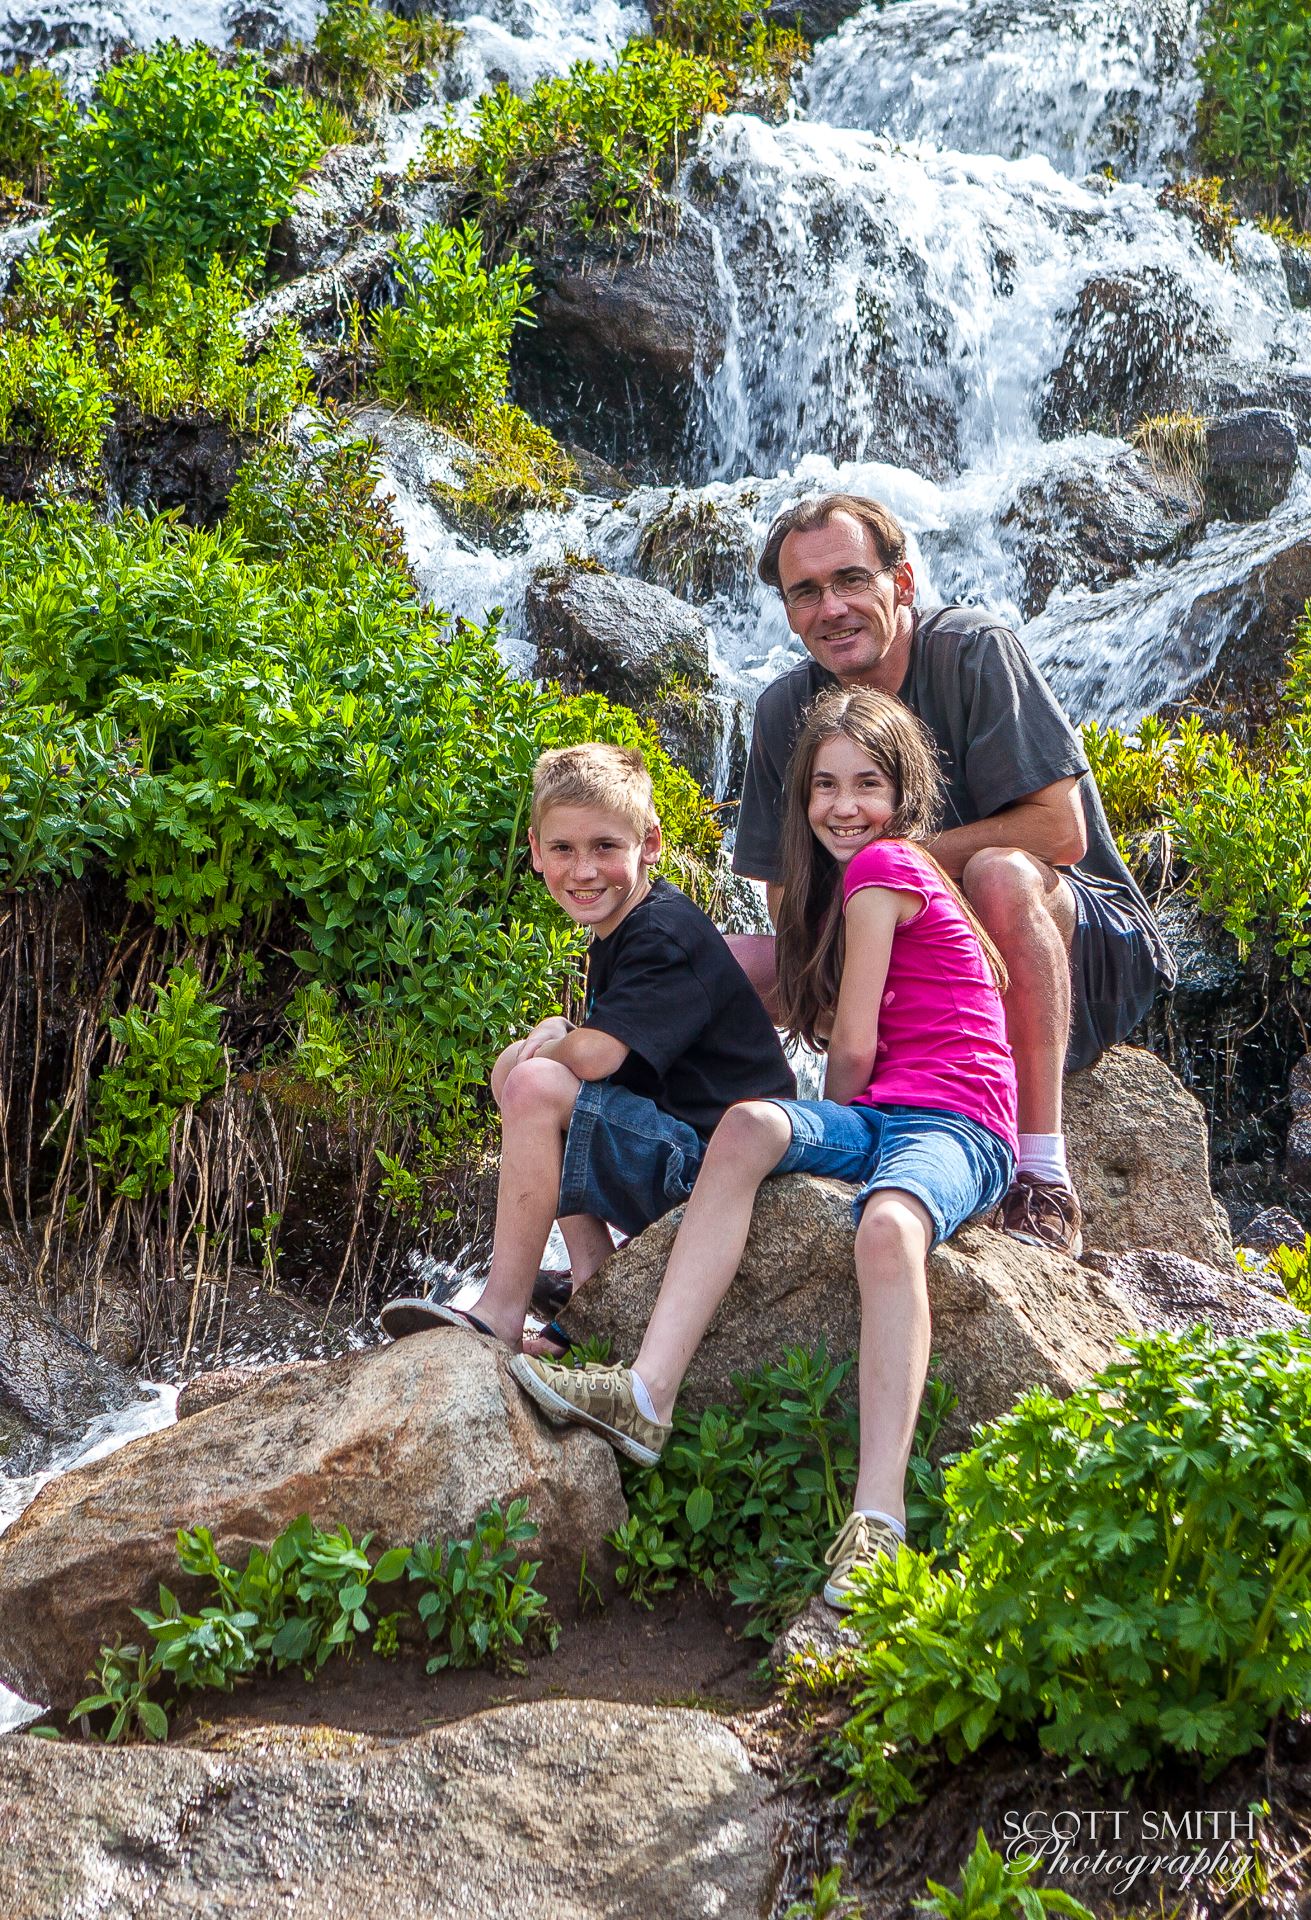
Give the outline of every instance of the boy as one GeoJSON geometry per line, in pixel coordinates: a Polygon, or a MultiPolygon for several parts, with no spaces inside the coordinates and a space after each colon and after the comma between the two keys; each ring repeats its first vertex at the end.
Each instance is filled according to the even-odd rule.
{"type": "MultiPolygon", "coordinates": [[[[407,1299],[386,1303],[381,1323],[393,1337],[439,1324],[463,1325],[517,1349],[553,1219],[559,1219],[575,1288],[590,1278],[613,1249],[608,1222],[633,1235],[688,1198],[711,1133],[728,1106],[745,1099],[793,1096],[796,1086],[769,1016],[714,924],[677,888],[654,875],[662,844],[649,773],[640,752],[601,743],[544,752],[535,769],[529,837],[533,863],[558,906],[591,933],[584,1020],[577,1026],[555,1015],[499,1055],[490,1082],[502,1114],[503,1142],[491,1268],[474,1312],[433,1300],[407,1299]]],[[[567,1342],[556,1328],[554,1344],[533,1341],[535,1350],[558,1353],[567,1342]]]]}

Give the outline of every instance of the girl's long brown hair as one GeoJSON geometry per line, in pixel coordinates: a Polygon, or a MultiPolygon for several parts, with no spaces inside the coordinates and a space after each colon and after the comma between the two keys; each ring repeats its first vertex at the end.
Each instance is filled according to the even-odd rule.
{"type": "Polygon", "coordinates": [[[881,837],[909,842],[938,869],[973,928],[1001,993],[1009,984],[1003,958],[954,881],[943,870],[925,844],[935,831],[942,807],[943,782],[932,737],[917,717],[895,697],[868,688],[833,688],[819,695],[807,709],[788,769],[782,841],[783,895],[777,926],[776,950],[779,1006],[788,1036],[823,1049],[837,1004],[844,956],[844,915],[838,863],[814,835],[807,816],[814,765],[821,744],[838,735],[847,736],[894,785],[897,809],[881,837]]]}

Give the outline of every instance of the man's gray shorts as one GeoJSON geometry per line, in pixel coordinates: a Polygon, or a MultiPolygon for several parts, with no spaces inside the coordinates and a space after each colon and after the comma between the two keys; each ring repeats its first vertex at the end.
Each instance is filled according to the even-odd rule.
{"type": "Polygon", "coordinates": [[[1154,948],[1145,931],[1112,900],[1083,884],[1075,874],[1064,873],[1076,902],[1077,920],[1071,951],[1072,988],[1071,1028],[1065,1063],[1067,1073],[1091,1064],[1102,1052],[1128,1036],[1150,1008],[1161,981],[1154,948]]]}

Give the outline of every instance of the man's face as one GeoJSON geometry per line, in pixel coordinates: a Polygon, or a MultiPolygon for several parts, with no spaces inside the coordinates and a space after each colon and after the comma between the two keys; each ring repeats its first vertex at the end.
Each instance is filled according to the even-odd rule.
{"type": "Polygon", "coordinates": [[[871,531],[851,516],[838,513],[822,526],[788,534],[779,552],[780,582],[789,624],[818,663],[845,685],[867,685],[896,693],[902,684],[909,659],[909,625],[898,615],[913,599],[913,577],[907,564],[891,570],[882,559],[871,531]],[[813,604],[794,604],[796,591],[821,589],[813,604]],[[850,576],[862,571],[874,578],[855,587],[850,576]]]}

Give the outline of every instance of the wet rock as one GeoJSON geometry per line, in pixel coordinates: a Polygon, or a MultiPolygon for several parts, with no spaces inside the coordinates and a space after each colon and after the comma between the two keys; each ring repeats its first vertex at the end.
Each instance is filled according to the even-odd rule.
{"type": "Polygon", "coordinates": [[[0,1471],[7,1477],[33,1473],[49,1463],[60,1449],[79,1438],[98,1416],[129,1405],[140,1396],[135,1381],[50,1317],[19,1299],[13,1285],[0,1285],[0,1471]]]}
{"type": "Polygon", "coordinates": [[[1304,1055],[1293,1067],[1289,1077],[1289,1102],[1291,1114],[1285,1149],[1285,1168],[1288,1179],[1300,1185],[1311,1185],[1311,1055],[1304,1055]]]}
{"type": "Polygon", "coordinates": [[[1182,1333],[1201,1323],[1220,1338],[1272,1329],[1306,1329],[1306,1316],[1255,1279],[1236,1270],[1222,1273],[1214,1267],[1178,1255],[1150,1249],[1121,1254],[1091,1253],[1084,1261],[1112,1282],[1143,1326],[1182,1333]]]}
{"type": "Polygon", "coordinates": [[[709,687],[709,633],[695,610],[662,589],[591,566],[568,564],[540,571],[529,586],[525,604],[526,633],[538,649],[538,671],[542,678],[558,679],[565,692],[597,691],[614,700],[646,710],[674,680],[685,682],[695,694],[709,687]]]}
{"type": "Polygon", "coordinates": [[[506,1372],[504,1354],[471,1334],[444,1329],[281,1378],[135,1442],[110,1457],[51,1482],[0,1541],[0,1679],[28,1698],[65,1703],[75,1698],[98,1646],[131,1629],[130,1607],[152,1600],[159,1581],[177,1582],[176,1529],[207,1525],[226,1559],[242,1564],[251,1546],[268,1543],[303,1510],[325,1525],[374,1532],[378,1546],[465,1536],[486,1506],[525,1494],[540,1530],[541,1586],[560,1601],[576,1594],[580,1557],[594,1574],[608,1562],[604,1538],[626,1515],[612,1450],[581,1428],[558,1430],[539,1420],[506,1372]]]}
{"type": "Polygon", "coordinates": [[[169,1369],[191,1378],[218,1369],[281,1367],[284,1363],[336,1357],[359,1345],[359,1338],[336,1312],[328,1313],[268,1283],[267,1277],[249,1269],[235,1268],[230,1275],[218,1274],[202,1282],[196,1294],[194,1315],[188,1299],[174,1320],[165,1357],[169,1369]]]}
{"type": "Polygon", "coordinates": [[[1099,587],[1128,575],[1148,561],[1168,559],[1201,524],[1202,494],[1187,476],[1164,473],[1135,452],[1120,452],[1107,459],[1101,442],[1080,449],[1077,442],[1054,469],[1021,484],[999,516],[1003,542],[1018,562],[1023,580],[1021,606],[1026,620],[1040,612],[1054,592],[1085,586],[1099,587]]]}
{"type": "Polygon", "coordinates": [[[1268,1206],[1255,1213],[1242,1229],[1242,1244],[1253,1252],[1267,1254],[1282,1246],[1302,1247],[1308,1234],[1305,1224],[1286,1208],[1278,1206],[1268,1206]]]}
{"type": "Polygon", "coordinates": [[[253,1751],[214,1753],[171,1748],[105,1750],[17,1738],[0,1744],[0,1910],[12,1915],[103,1913],[135,1920],[191,1920],[199,1913],[235,1912],[259,1920],[310,1910],[328,1920],[468,1920],[605,1920],[623,1914],[751,1920],[768,1910],[776,1875],[772,1840],[779,1809],[736,1736],[707,1713],[563,1700],[497,1708],[400,1744],[362,1751],[345,1741],[330,1755],[312,1733],[253,1751]]]}
{"type": "Polygon", "coordinates": [[[21,258],[35,247],[41,235],[49,225],[49,220],[43,217],[10,227],[0,232],[0,297],[7,293],[14,269],[21,258]]]}
{"type": "MultiPolygon", "coordinates": [[[[1035,1383],[1066,1394],[1114,1358],[1117,1338],[1135,1323],[1097,1277],[1066,1258],[973,1224],[929,1257],[929,1294],[933,1317],[933,1350],[960,1403],[949,1426],[949,1443],[960,1444],[970,1423],[996,1418],[1035,1383]]],[[[826,1344],[832,1356],[851,1354],[858,1345],[859,1317],[850,1186],[791,1174],[764,1183],[739,1273],[690,1366],[682,1398],[693,1409],[732,1398],[732,1374],[747,1373],[790,1346],[826,1344]]],[[[612,1257],[569,1306],[567,1320],[571,1334],[609,1334],[616,1359],[631,1360],[638,1348],[682,1213],[681,1209],[649,1228],[612,1257]]]]}
{"type": "Polygon", "coordinates": [[[1296,425],[1290,413],[1252,407],[1226,414],[1207,424],[1205,490],[1208,508],[1221,517],[1237,521],[1257,521],[1266,518],[1287,495],[1299,459],[1296,425]]]}
{"type": "Polygon", "coordinates": [[[1092,429],[1119,432],[1143,415],[1161,410],[1173,378],[1190,357],[1217,349],[1221,338],[1191,291],[1174,273],[1150,266],[1137,273],[1094,276],[1082,287],[1070,318],[1070,337],[1064,356],[1048,383],[1041,410],[1040,433],[1051,440],[1076,431],[1092,429]]]}
{"type": "Polygon", "coordinates": [[[694,434],[696,379],[722,359],[727,325],[723,295],[716,277],[710,231],[701,215],[688,206],[674,236],[650,237],[619,259],[570,240],[536,263],[535,328],[518,330],[511,356],[516,400],[557,433],[646,478],[672,477],[694,434]]]}
{"type": "Polygon", "coordinates": [[[288,317],[295,322],[306,342],[337,346],[348,338],[352,306],[370,313],[393,297],[394,283],[390,258],[392,235],[370,234],[352,243],[335,263],[277,287],[251,304],[240,317],[240,326],[252,353],[266,345],[276,321],[288,317]]]}
{"type": "Polygon", "coordinates": [[[1300,444],[1311,440],[1311,371],[1228,355],[1208,355],[1186,363],[1175,377],[1165,401],[1168,409],[1218,417],[1252,408],[1287,413],[1292,418],[1300,444]]]}
{"type": "Polygon", "coordinates": [[[298,190],[293,206],[271,234],[268,261],[271,274],[287,281],[338,262],[365,225],[375,205],[374,184],[382,158],[382,149],[369,145],[348,145],[329,149],[298,190]]]}
{"type": "Polygon", "coordinates": [[[812,45],[833,34],[848,20],[861,10],[864,0],[775,0],[761,11],[763,19],[777,28],[796,28],[812,45]]]}
{"type": "Polygon", "coordinates": [[[1277,245],[1286,280],[1290,302],[1294,308],[1303,309],[1311,307],[1311,248],[1305,244],[1295,244],[1276,240],[1277,245]]]}
{"type": "Polygon", "coordinates": [[[1211,1197],[1207,1126],[1201,1106],[1159,1059],[1139,1048],[1121,1046],[1111,1049],[1095,1065],[1065,1080],[1065,1120],[1069,1166],[1083,1207],[1085,1248],[1115,1252],[1150,1246],[1231,1270],[1234,1260],[1227,1219],[1211,1197]]]}
{"type": "Polygon", "coordinates": [[[751,589],[755,566],[755,538],[750,524],[742,512],[699,496],[676,496],[644,526],[636,549],[635,566],[640,578],[698,604],[720,596],[743,599],[751,589]]]}
{"type": "Polygon", "coordinates": [[[104,444],[102,465],[109,494],[118,506],[161,512],[176,508],[189,526],[214,527],[222,515],[241,465],[258,444],[257,435],[238,432],[225,418],[202,411],[159,419],[142,416],[135,408],[122,405],[104,444]]]}

